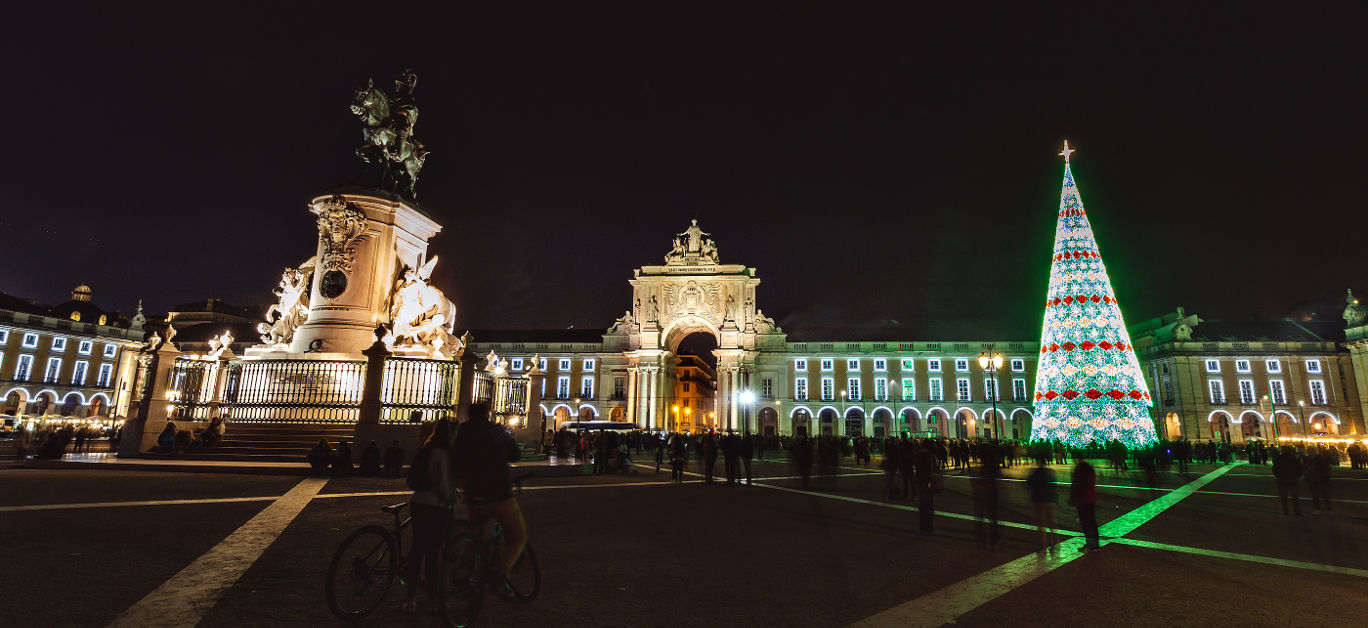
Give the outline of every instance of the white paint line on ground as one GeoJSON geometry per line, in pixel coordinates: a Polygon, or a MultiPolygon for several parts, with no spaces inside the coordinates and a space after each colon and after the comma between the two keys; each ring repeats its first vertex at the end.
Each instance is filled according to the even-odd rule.
{"type": "MultiPolygon", "coordinates": [[[[755,486],[834,500],[882,507],[911,512],[917,512],[919,508],[909,505],[878,501],[827,493],[806,490],[767,484],[756,484],[755,486]]],[[[977,520],[974,516],[940,510],[936,510],[934,516],[971,521],[977,520]]],[[[999,525],[1009,527],[1033,531],[1038,528],[1034,525],[1003,520],[999,520],[999,525]]],[[[1080,536],[1081,532],[1059,529],[1050,529],[1052,533],[1068,536],[1080,536]]]]}
{"type": "Polygon", "coordinates": [[[1166,510],[1192,494],[1197,490],[1233,469],[1234,465],[1227,465],[1216,469],[1176,489],[1134,509],[1100,527],[1100,535],[1107,537],[1123,537],[1154,518],[1166,510]]]}
{"type": "Polygon", "coordinates": [[[1018,588],[1043,575],[1083,555],[1078,550],[1085,542],[1080,538],[1071,538],[1054,546],[1054,555],[1043,555],[1033,552],[990,570],[935,591],[852,624],[852,628],[915,627],[934,627],[949,623],[989,601],[1018,588]]]}
{"type": "MultiPolygon", "coordinates": [[[[1074,538],[1057,544],[1059,558],[1049,559],[1034,553],[901,604],[853,624],[862,628],[873,628],[885,626],[940,626],[952,622],[957,618],[1079,557],[1077,550],[1083,543],[1084,539],[1074,538]]],[[[1116,519],[1101,527],[1100,534],[1107,536],[1121,536],[1132,531],[1233,467],[1227,466],[1217,469],[1116,519]]]]}
{"type": "Polygon", "coordinates": [[[1112,543],[1159,550],[1191,554],[1206,557],[1214,557],[1245,561],[1261,564],[1296,568],[1364,578],[1368,578],[1368,570],[1255,555],[1206,549],[1131,539],[1112,539],[1112,543]]]}
{"type": "Polygon", "coordinates": [[[77,509],[146,506],[183,505],[270,501],[275,500],[280,496],[264,496],[260,497],[218,498],[171,500],[105,502],[95,502],[59,504],[24,505],[0,507],[0,512],[14,512],[77,509]]]}
{"type": "Polygon", "coordinates": [[[309,478],[302,481],[224,539],[121,614],[109,626],[118,628],[165,627],[195,627],[203,616],[264,552],[309,503],[328,480],[323,478],[309,478]]]}

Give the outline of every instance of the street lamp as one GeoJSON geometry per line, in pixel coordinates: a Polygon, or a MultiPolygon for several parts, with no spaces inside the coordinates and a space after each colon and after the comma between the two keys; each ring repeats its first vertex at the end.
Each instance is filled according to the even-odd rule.
{"type": "Polygon", "coordinates": [[[755,395],[752,390],[747,389],[742,391],[739,395],[739,400],[742,405],[743,415],[743,434],[749,434],[749,427],[748,418],[749,407],[755,400],[755,395]]]}
{"type": "Polygon", "coordinates": [[[978,356],[978,361],[982,369],[988,371],[990,376],[990,384],[988,393],[989,397],[992,402],[992,409],[993,415],[992,424],[1000,441],[1002,438],[1002,426],[999,420],[998,413],[996,409],[996,400],[998,388],[998,384],[997,373],[1003,362],[1003,357],[999,354],[995,354],[990,357],[987,353],[983,353],[978,356]]]}
{"type": "Polygon", "coordinates": [[[1304,408],[1305,404],[1304,400],[1298,400],[1299,408],[1299,412],[1300,422],[1303,427],[1303,435],[1309,435],[1309,431],[1306,422],[1304,414],[1304,408]]]}
{"type": "Polygon", "coordinates": [[[672,406],[673,416],[674,414],[673,423],[674,421],[673,429],[677,430],[679,426],[679,420],[680,406],[676,405],[672,406]]]}

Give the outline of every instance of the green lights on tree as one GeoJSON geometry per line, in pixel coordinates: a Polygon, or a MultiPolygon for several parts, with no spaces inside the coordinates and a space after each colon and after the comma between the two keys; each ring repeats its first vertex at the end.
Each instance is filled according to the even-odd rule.
{"type": "Polygon", "coordinates": [[[1073,151],[1064,143],[1065,166],[1052,263],[1043,322],[1037,375],[1032,440],[1059,440],[1072,447],[1117,440],[1132,448],[1146,447],[1158,440],[1149,412],[1152,402],[1071,171],[1069,159],[1073,151]]]}

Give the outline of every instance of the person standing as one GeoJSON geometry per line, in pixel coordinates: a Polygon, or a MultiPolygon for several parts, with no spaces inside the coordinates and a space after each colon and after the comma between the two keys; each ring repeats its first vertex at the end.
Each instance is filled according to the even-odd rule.
{"type": "Polygon", "coordinates": [[[1041,456],[1037,458],[1037,466],[1028,474],[1027,482],[1035,512],[1040,541],[1040,551],[1044,552],[1048,546],[1052,554],[1056,553],[1057,549],[1049,543],[1049,530],[1056,527],[1057,491],[1055,486],[1056,474],[1047,466],[1045,457],[1041,456]]]}
{"type": "Polygon", "coordinates": [[[940,479],[937,473],[935,461],[930,451],[923,447],[919,447],[915,454],[915,463],[916,491],[918,499],[919,528],[923,533],[930,534],[934,533],[933,525],[934,509],[934,493],[940,490],[940,479]]]}
{"type": "Polygon", "coordinates": [[[1280,452],[1273,464],[1271,470],[1277,485],[1277,490],[1283,515],[1289,515],[1288,498],[1290,493],[1294,512],[1296,516],[1302,516],[1299,501],[1298,482],[1304,471],[1304,467],[1291,446],[1281,446],[1280,452]]]}
{"type": "Polygon", "coordinates": [[[683,476],[685,449],[685,443],[682,435],[676,434],[671,438],[669,446],[669,454],[672,473],[671,481],[678,482],[683,482],[683,476]]]}
{"type": "Polygon", "coordinates": [[[1332,463],[1332,449],[1320,447],[1315,455],[1308,462],[1305,473],[1306,479],[1309,486],[1313,503],[1313,514],[1320,515],[1322,510],[1322,502],[1326,513],[1332,512],[1330,497],[1330,479],[1332,463]]]}
{"type": "Polygon", "coordinates": [[[756,437],[753,435],[746,435],[740,443],[741,447],[740,456],[744,469],[746,486],[753,485],[752,478],[752,460],[756,447],[756,437]]]}
{"type": "Polygon", "coordinates": [[[452,473],[451,450],[452,433],[450,421],[444,419],[436,422],[434,429],[415,458],[414,467],[410,471],[409,485],[414,491],[410,501],[411,525],[413,530],[412,547],[403,567],[408,596],[404,609],[411,612],[416,610],[420,580],[419,575],[425,568],[427,591],[430,599],[436,600],[439,577],[440,550],[452,520],[452,510],[456,500],[452,473]]]}
{"type": "Polygon", "coordinates": [[[1096,486],[1096,475],[1094,467],[1084,459],[1078,458],[1072,474],[1071,487],[1071,503],[1076,507],[1081,527],[1085,537],[1085,545],[1079,549],[1081,553],[1100,549],[1099,529],[1096,517],[1095,506],[1097,501],[1096,486]]]}

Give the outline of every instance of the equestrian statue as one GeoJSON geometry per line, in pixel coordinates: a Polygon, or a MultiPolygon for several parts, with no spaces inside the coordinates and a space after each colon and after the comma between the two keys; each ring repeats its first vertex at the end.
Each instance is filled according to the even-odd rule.
{"type": "Polygon", "coordinates": [[[363,121],[363,144],[354,151],[368,171],[372,165],[380,167],[380,188],[384,188],[388,182],[396,193],[416,201],[416,182],[428,152],[423,145],[413,134],[419,112],[412,95],[417,83],[417,73],[405,69],[400,80],[395,80],[395,97],[391,98],[380,88],[375,86],[373,79],[356,91],[350,106],[350,111],[363,121]]]}

